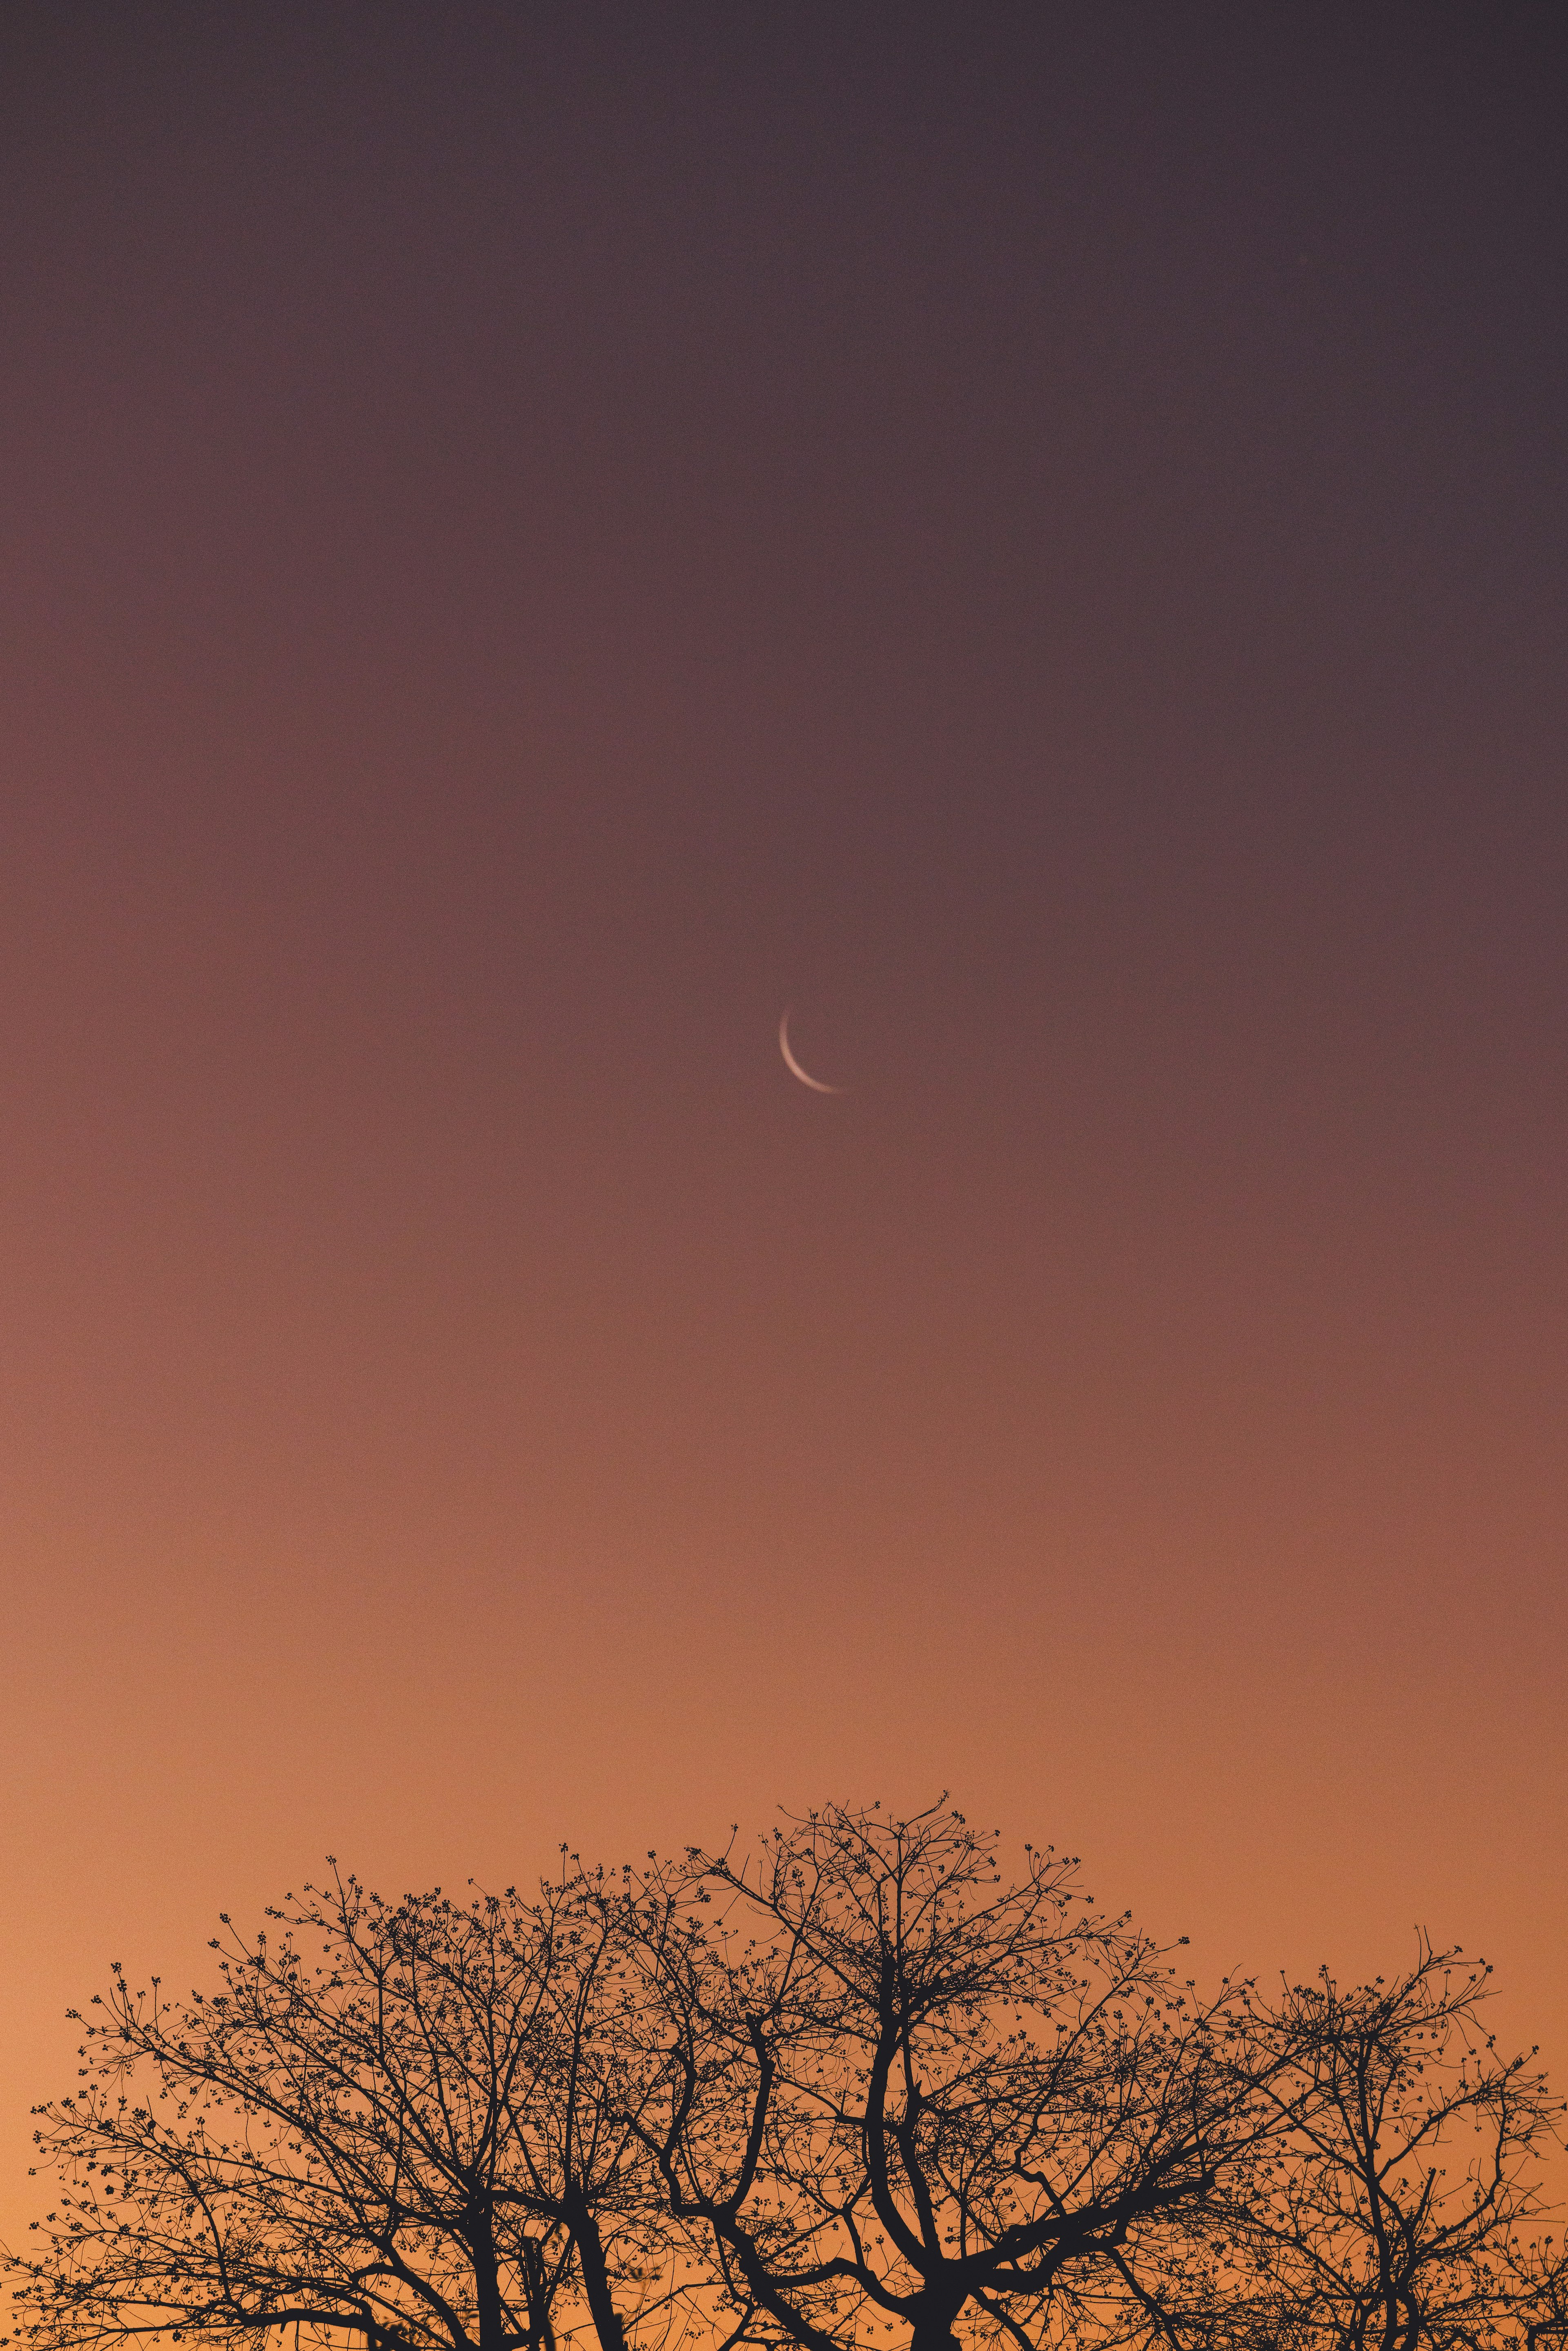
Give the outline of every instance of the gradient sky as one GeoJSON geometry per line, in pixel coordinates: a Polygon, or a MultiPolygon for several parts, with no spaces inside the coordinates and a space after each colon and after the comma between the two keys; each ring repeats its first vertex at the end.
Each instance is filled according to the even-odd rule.
{"type": "Polygon", "coordinates": [[[1397,1968],[1418,1924],[1495,1959],[1510,2030],[1568,2072],[1565,1522],[1568,1519],[1568,21],[1558,9],[281,5],[248,9],[20,1],[0,21],[0,1545],[5,1583],[0,2231],[27,2210],[25,2105],[74,2078],[65,2010],[124,1962],[195,1982],[215,1911],[247,1920],[333,1852],[382,1888],[528,1878],[564,1839],[614,1860],[832,1796],[915,1807],[946,1787],[973,1817],[1088,1856],[1092,1890],[1221,1969],[1397,1968]],[[785,1004],[801,1058],[845,1095],[798,1086],[776,1050],[785,1004]]]}

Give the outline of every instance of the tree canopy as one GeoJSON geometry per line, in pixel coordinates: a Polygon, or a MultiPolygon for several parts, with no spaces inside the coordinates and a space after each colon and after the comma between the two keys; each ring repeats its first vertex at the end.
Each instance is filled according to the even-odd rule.
{"type": "Polygon", "coordinates": [[[1095,1906],[1075,1862],[1033,1848],[1004,1876],[998,1841],[941,1805],[910,1821],[832,1805],[782,1824],[758,1846],[598,1869],[571,1855],[534,1892],[427,1894],[385,1903],[344,1875],[279,1905],[248,1940],[224,1919],[209,1986],[176,2000],[119,1971],[82,2017],[81,2089],[37,2110],[37,2158],[57,2188],[33,2249],[12,2258],[15,2343],[29,2351],[123,2351],[149,2337],[259,2351],[275,2328],[322,2351],[553,2351],[570,2343],[618,2351],[748,2344],[801,2351],[1523,2351],[1568,2331],[1564,2261],[1544,2225],[1541,2169],[1561,2115],[1532,2060],[1500,2055],[1484,2028],[1489,1971],[1422,1945],[1404,1976],[1359,1987],[1228,1982],[1204,1996],[1169,1949],[1095,1906]]]}

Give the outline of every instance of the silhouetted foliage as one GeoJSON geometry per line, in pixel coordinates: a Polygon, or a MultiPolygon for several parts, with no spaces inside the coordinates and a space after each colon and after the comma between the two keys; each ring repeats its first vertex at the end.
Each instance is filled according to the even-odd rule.
{"type": "Polygon", "coordinates": [[[214,1991],[172,2002],[159,1982],[133,1995],[119,1969],[81,2048],[86,2089],[41,2110],[37,2145],[64,2182],[46,2254],[29,2265],[20,2293],[26,2341],[84,2351],[150,2335],[258,2346],[270,2329],[291,2327],[323,2342],[354,2335],[376,2351],[552,2351],[562,2296],[587,2304],[604,2351],[622,2351],[626,2318],[647,2314],[664,2241],[641,2179],[635,2096],[598,2028],[615,2005],[611,1987],[626,1899],[574,1868],[529,1904],[512,1893],[456,1904],[438,1892],[387,1906],[350,1877],[268,1915],[275,1928],[246,1945],[225,1919],[214,1991]]]}
{"type": "Polygon", "coordinates": [[[1528,2057],[1499,2057],[1481,2012],[1490,1970],[1424,1945],[1407,1974],[1343,1991],[1324,1970],[1315,1983],[1287,1989],[1272,2011],[1253,2020],[1263,2094],[1275,2115],[1267,2159],[1250,2174],[1246,2198],[1213,2215],[1208,2242],[1148,2296],[1160,2339],[1196,2351],[1475,2351],[1563,2329],[1565,2271],[1551,2240],[1535,2233],[1545,2216],[1539,2168],[1562,2112],[1528,2057]]]}
{"type": "Polygon", "coordinates": [[[1540,2162],[1559,2119],[1539,2071],[1497,2053],[1483,2027],[1486,1974],[1424,1947],[1407,1976],[1343,1992],[1328,1976],[1268,2001],[1247,1981],[1204,2000],[1166,1951],[1081,1892],[1076,1864],[1029,1848],[1020,1877],[1004,1882],[994,1839],[939,1807],[907,1823],[832,1806],[779,1827],[760,1847],[593,1872],[570,1856],[538,1894],[379,1900],[348,1877],[285,1905],[249,1945],[225,1922],[213,1989],[179,2002],[114,1981],[85,2021],[80,2091],[37,2112],[39,2160],[60,2179],[36,2256],[14,2259],[18,2341],[31,2351],[118,2351],[145,2336],[259,2350],[275,2327],[326,2351],[549,2351],[587,2338],[604,2351],[655,2351],[677,2340],[810,2351],[1502,2351],[1568,2337],[1568,2270],[1541,2223],[1540,2162]]]}
{"type": "Polygon", "coordinates": [[[674,2052],[680,2083],[666,2128],[639,2125],[674,2218],[706,2229],[736,2315],[811,2351],[841,2351],[893,2335],[919,2351],[948,2351],[959,2325],[972,2342],[1033,2344],[1048,2321],[1056,2333],[1099,2332],[1131,2266],[1231,2180],[1270,2118],[1259,2099],[1243,1994],[1199,2004],[1160,1949],[1078,1891],[1074,1864],[1031,1851],[1021,1883],[1003,1885],[993,1838],[939,1811],[904,1823],[832,1808],[779,1831],[754,1862],[694,1855],[690,1891],[717,1910],[709,1933],[666,1936],[649,1956],[642,2011],[650,2031],[674,2052]]]}

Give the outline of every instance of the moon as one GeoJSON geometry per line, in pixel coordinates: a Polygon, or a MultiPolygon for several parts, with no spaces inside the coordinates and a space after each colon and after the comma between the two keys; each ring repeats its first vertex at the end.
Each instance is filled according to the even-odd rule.
{"type": "Polygon", "coordinates": [[[790,1047],[788,1031],[789,1008],[786,1008],[779,1023],[779,1048],[785,1063],[791,1074],[806,1087],[822,1093],[834,1095],[845,1093],[849,1089],[829,1084],[811,1076],[800,1064],[790,1047]]]}

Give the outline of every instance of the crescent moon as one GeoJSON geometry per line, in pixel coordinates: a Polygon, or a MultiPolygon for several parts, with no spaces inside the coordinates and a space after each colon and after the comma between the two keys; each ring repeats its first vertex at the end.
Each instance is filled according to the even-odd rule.
{"type": "Polygon", "coordinates": [[[800,1064],[790,1047],[788,1032],[789,1008],[786,1008],[779,1023],[779,1048],[786,1065],[792,1075],[808,1088],[827,1094],[843,1094],[848,1089],[829,1084],[811,1076],[800,1064]]]}

